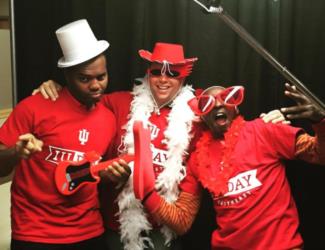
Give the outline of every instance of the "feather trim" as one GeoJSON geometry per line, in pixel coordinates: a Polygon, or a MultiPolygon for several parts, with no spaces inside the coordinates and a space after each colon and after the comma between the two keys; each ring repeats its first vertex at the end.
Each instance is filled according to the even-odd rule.
{"type": "MultiPolygon", "coordinates": [[[[164,133],[167,146],[167,154],[168,158],[164,165],[164,169],[159,175],[156,181],[156,188],[167,202],[173,202],[177,200],[179,193],[178,185],[186,174],[186,170],[183,164],[183,159],[187,152],[191,137],[190,133],[195,115],[187,104],[188,100],[194,97],[192,86],[183,86],[171,105],[172,109],[167,118],[168,122],[168,127],[164,133]]],[[[149,237],[142,236],[144,231],[147,236],[153,226],[147,221],[147,216],[140,201],[134,197],[133,188],[133,180],[132,173],[127,183],[117,198],[119,207],[119,218],[121,234],[121,241],[123,242],[125,250],[139,250],[148,245],[154,247],[149,237]]],[[[132,93],[134,97],[130,109],[129,120],[126,126],[126,133],[124,139],[125,151],[128,153],[134,153],[133,137],[133,133],[132,129],[134,120],[141,120],[146,127],[151,113],[157,109],[156,105],[152,97],[146,78],[141,85],[135,86],[132,93]]],[[[165,238],[165,243],[167,246],[176,235],[173,231],[166,226],[162,226],[161,231],[165,238]]]]}

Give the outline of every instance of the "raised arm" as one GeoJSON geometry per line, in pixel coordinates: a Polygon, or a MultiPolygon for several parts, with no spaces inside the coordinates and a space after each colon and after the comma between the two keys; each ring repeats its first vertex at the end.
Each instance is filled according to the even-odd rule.
{"type": "Polygon", "coordinates": [[[134,164],[134,170],[133,181],[135,197],[140,200],[149,213],[159,222],[169,227],[179,235],[186,233],[190,228],[195,218],[200,206],[201,195],[195,195],[185,191],[181,191],[177,200],[173,203],[169,203],[162,197],[158,193],[154,186],[155,180],[152,165],[141,165],[134,164]],[[137,171],[143,171],[138,175],[142,178],[138,177],[137,171]]]}
{"type": "Polygon", "coordinates": [[[313,123],[317,123],[321,121],[321,120],[325,118],[325,113],[312,104],[312,103],[306,96],[299,92],[295,86],[291,86],[290,84],[286,83],[285,86],[286,90],[285,91],[285,95],[295,101],[297,105],[296,106],[281,108],[281,112],[285,115],[287,119],[291,120],[296,119],[307,119],[313,123]]]}
{"type": "Polygon", "coordinates": [[[35,138],[32,134],[28,133],[23,135],[19,136],[18,141],[17,141],[15,146],[11,147],[7,147],[3,144],[0,144],[0,176],[2,177],[10,174],[12,171],[14,167],[20,159],[25,159],[29,158],[32,153],[38,152],[42,150],[43,142],[35,138]]]}
{"type": "Polygon", "coordinates": [[[53,80],[49,80],[47,81],[42,83],[38,88],[33,90],[32,95],[34,95],[40,92],[45,99],[49,99],[49,98],[54,101],[59,97],[58,92],[61,91],[62,87],[61,85],[53,80]]]}
{"type": "Polygon", "coordinates": [[[135,155],[133,178],[133,186],[135,197],[140,200],[150,214],[158,221],[166,225],[178,234],[184,234],[190,227],[198,211],[200,201],[200,197],[186,192],[181,192],[176,202],[169,204],[160,196],[155,188],[155,177],[152,160],[152,153],[150,147],[150,132],[148,128],[143,128],[141,121],[134,121],[134,133],[135,155]]]}
{"type": "Polygon", "coordinates": [[[287,83],[286,86],[285,95],[294,100],[298,104],[295,106],[283,108],[280,110],[285,114],[288,119],[307,119],[313,124],[313,128],[315,132],[315,138],[305,133],[298,135],[296,142],[296,157],[302,160],[312,163],[321,164],[325,164],[325,113],[321,110],[311,104],[313,103],[309,99],[298,91],[295,86],[291,86],[287,83]]]}

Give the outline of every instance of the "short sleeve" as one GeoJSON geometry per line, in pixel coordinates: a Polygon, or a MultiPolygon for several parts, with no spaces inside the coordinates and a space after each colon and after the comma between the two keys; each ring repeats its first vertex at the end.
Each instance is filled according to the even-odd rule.
{"type": "Polygon", "coordinates": [[[198,179],[196,171],[196,167],[194,158],[196,158],[192,155],[188,161],[187,164],[187,170],[185,178],[183,180],[180,185],[181,190],[192,194],[195,195],[200,195],[201,191],[202,191],[202,187],[198,179]]]}

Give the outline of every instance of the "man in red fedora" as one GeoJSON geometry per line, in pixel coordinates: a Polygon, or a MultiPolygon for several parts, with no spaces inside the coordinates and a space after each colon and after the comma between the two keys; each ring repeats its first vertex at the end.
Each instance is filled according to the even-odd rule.
{"type": "MultiPolygon", "coordinates": [[[[109,94],[102,99],[104,103],[116,116],[118,129],[115,144],[112,148],[112,157],[121,154],[134,152],[133,135],[132,128],[135,120],[141,120],[151,131],[151,145],[153,165],[156,181],[156,188],[165,199],[172,203],[178,198],[179,190],[178,185],[185,175],[185,158],[188,154],[193,132],[193,122],[195,115],[188,105],[188,101],[194,97],[193,90],[191,86],[185,84],[186,77],[191,73],[193,65],[197,58],[184,58],[183,45],[157,42],[152,51],[140,50],[139,55],[149,63],[145,76],[139,85],[134,85],[132,92],[117,92],[109,94]]],[[[144,249],[180,249],[180,243],[175,239],[176,234],[166,226],[159,223],[149,216],[139,200],[135,198],[133,190],[132,177],[126,182],[107,186],[104,182],[100,186],[100,198],[106,229],[106,239],[111,249],[125,249],[129,250],[144,249]],[[116,191],[114,195],[112,189],[116,191]]],[[[50,81],[40,87],[43,92],[56,93],[50,97],[54,99],[59,86],[50,81]]],[[[118,168],[115,175],[118,176],[118,168]]]]}

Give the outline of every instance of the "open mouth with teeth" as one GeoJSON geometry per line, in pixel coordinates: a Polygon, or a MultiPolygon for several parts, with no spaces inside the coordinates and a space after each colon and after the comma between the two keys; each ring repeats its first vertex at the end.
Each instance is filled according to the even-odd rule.
{"type": "Polygon", "coordinates": [[[217,112],[219,113],[216,113],[214,118],[215,124],[217,124],[219,126],[225,126],[227,123],[228,118],[226,114],[227,113],[221,112],[217,112]]]}
{"type": "Polygon", "coordinates": [[[169,86],[165,85],[157,85],[157,87],[160,91],[164,91],[169,89],[169,86]]]}

